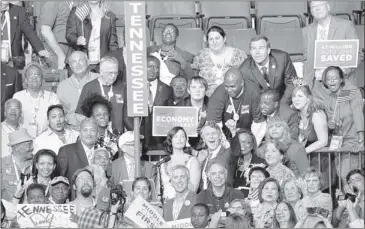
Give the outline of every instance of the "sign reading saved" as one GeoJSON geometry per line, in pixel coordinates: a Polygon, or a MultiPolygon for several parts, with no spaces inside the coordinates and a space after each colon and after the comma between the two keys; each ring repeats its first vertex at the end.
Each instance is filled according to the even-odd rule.
{"type": "Polygon", "coordinates": [[[198,137],[197,131],[198,123],[198,108],[194,107],[180,107],[176,106],[172,107],[162,106],[154,106],[153,109],[153,133],[152,131],[153,136],[167,136],[168,131],[177,126],[183,127],[189,137],[198,137]]]}
{"type": "Polygon", "coordinates": [[[349,40],[315,40],[315,46],[314,69],[321,69],[325,68],[329,66],[338,66],[342,68],[356,68],[358,63],[359,43],[359,39],[353,39],[349,40]]]}

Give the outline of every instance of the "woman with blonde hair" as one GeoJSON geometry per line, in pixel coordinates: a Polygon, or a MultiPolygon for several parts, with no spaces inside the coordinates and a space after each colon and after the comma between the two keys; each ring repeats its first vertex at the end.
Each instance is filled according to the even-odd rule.
{"type": "Polygon", "coordinates": [[[73,49],[82,51],[88,54],[90,64],[90,68],[97,72],[99,71],[99,63],[101,58],[109,51],[115,51],[118,47],[118,41],[116,27],[116,15],[109,10],[105,1],[86,1],[83,6],[73,7],[67,20],[66,33],[66,38],[69,44],[73,49]]]}
{"type": "Polygon", "coordinates": [[[274,116],[267,124],[266,139],[271,139],[275,140],[278,144],[279,148],[283,151],[290,161],[294,162],[296,165],[300,175],[304,174],[309,166],[308,157],[307,159],[307,154],[303,145],[293,140],[291,135],[289,126],[283,119],[278,116],[274,116]]]}

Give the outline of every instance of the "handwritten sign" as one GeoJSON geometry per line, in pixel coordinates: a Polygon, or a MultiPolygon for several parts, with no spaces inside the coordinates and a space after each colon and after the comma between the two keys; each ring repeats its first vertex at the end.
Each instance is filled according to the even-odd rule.
{"type": "Polygon", "coordinates": [[[187,219],[183,219],[172,221],[167,222],[167,224],[168,224],[170,228],[193,228],[193,227],[191,223],[191,218],[185,218],[187,219]]]}
{"type": "Polygon", "coordinates": [[[315,43],[314,69],[323,69],[329,66],[338,66],[342,68],[356,68],[358,63],[359,39],[352,39],[350,40],[316,40],[315,43]]]}
{"type": "Polygon", "coordinates": [[[155,208],[142,198],[143,197],[138,196],[132,203],[129,207],[125,214],[126,218],[127,217],[134,222],[134,223],[143,228],[166,228],[170,227],[168,225],[162,217],[155,209],[155,208]]]}
{"type": "Polygon", "coordinates": [[[48,204],[17,204],[17,220],[21,228],[77,228],[77,224],[70,221],[71,214],[76,214],[76,205],[48,204]]]}
{"type": "Polygon", "coordinates": [[[179,126],[183,127],[186,132],[188,136],[197,137],[198,115],[198,109],[195,107],[181,107],[153,106],[153,136],[167,136],[168,131],[174,127],[179,126]]]}

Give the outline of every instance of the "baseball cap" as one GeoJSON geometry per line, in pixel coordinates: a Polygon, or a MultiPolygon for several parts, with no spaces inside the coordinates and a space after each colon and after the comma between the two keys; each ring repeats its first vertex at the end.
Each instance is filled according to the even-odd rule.
{"type": "MultiPolygon", "coordinates": [[[[119,148],[120,147],[126,144],[132,144],[134,141],[134,131],[128,131],[124,133],[119,137],[118,146],[119,144],[119,148]]],[[[140,135],[140,139],[142,139],[145,137],[142,135],[140,135]]]]}
{"type": "Polygon", "coordinates": [[[65,184],[70,185],[69,182],[67,178],[62,176],[58,176],[58,177],[53,178],[50,184],[52,186],[61,182],[65,184]]]}

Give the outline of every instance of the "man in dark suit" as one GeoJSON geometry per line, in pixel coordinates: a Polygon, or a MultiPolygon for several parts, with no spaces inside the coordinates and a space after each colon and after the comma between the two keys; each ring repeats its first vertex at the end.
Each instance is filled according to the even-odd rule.
{"type": "Polygon", "coordinates": [[[94,120],[90,118],[86,118],[81,122],[80,127],[80,140],[75,143],[66,145],[60,148],[58,155],[58,162],[57,166],[59,170],[59,175],[68,178],[71,182],[73,174],[76,170],[80,169],[92,164],[94,155],[93,148],[98,136],[98,125],[94,120]]]}
{"type": "Polygon", "coordinates": [[[276,89],[280,94],[282,104],[286,104],[287,108],[291,103],[291,93],[293,89],[293,79],[298,76],[288,53],[280,50],[271,49],[270,42],[266,36],[258,36],[251,39],[250,44],[250,50],[251,56],[245,60],[240,67],[244,79],[254,82],[259,87],[261,92],[270,89],[276,89]]]}
{"type": "Polygon", "coordinates": [[[167,200],[163,207],[163,218],[167,221],[172,221],[189,218],[191,217],[191,211],[192,207],[196,204],[196,199],[197,195],[189,190],[190,174],[189,170],[186,166],[182,165],[177,165],[172,168],[171,175],[171,183],[175,190],[176,194],[174,198],[167,200]],[[182,207],[180,209],[176,214],[173,208],[174,204],[182,207]]]}
{"type": "MultiPolygon", "coordinates": [[[[137,177],[135,174],[135,160],[134,156],[135,152],[134,143],[134,131],[128,131],[121,135],[119,139],[119,144],[118,142],[119,147],[124,154],[116,160],[111,163],[107,171],[112,174],[107,174],[108,177],[110,177],[110,182],[115,185],[124,180],[133,180],[137,177]]],[[[149,179],[153,179],[156,184],[157,173],[156,168],[154,168],[152,163],[142,160],[141,161],[141,176],[149,179]]]]}
{"type": "Polygon", "coordinates": [[[2,1],[1,6],[1,16],[2,32],[1,36],[2,44],[2,49],[6,54],[1,56],[7,58],[2,58],[2,62],[9,63],[9,65],[13,66],[17,69],[23,69],[25,65],[25,57],[22,42],[23,33],[26,38],[30,43],[34,49],[40,56],[50,58],[50,53],[45,49],[35,31],[30,24],[30,21],[27,13],[25,7],[9,4],[9,1],[2,1]]]}
{"type": "MultiPolygon", "coordinates": [[[[17,70],[8,66],[4,63],[2,61],[1,66],[1,111],[4,111],[4,105],[7,100],[12,98],[15,93],[19,91],[23,90],[22,83],[22,79],[17,70]]],[[[1,112],[1,121],[4,121],[5,117],[4,116],[4,112],[1,112]]]]}
{"type": "MultiPolygon", "coordinates": [[[[325,1],[310,1],[310,10],[314,18],[314,22],[303,28],[303,45],[304,49],[303,58],[303,80],[309,85],[312,90],[313,96],[325,102],[328,97],[327,89],[323,86],[322,79],[323,69],[314,69],[315,43],[316,40],[336,40],[359,39],[356,31],[352,22],[348,20],[337,17],[331,15],[329,2],[325,1]]],[[[355,82],[354,69],[349,68],[343,69],[346,74],[346,81],[354,83],[355,82]]]]}
{"type": "MultiPolygon", "coordinates": [[[[144,135],[144,146],[143,144],[144,151],[153,150],[164,150],[163,142],[165,139],[165,137],[152,137],[152,128],[153,106],[167,106],[168,99],[173,96],[173,92],[171,87],[165,84],[159,80],[160,74],[160,61],[156,57],[152,56],[147,56],[147,76],[149,92],[149,102],[148,100],[149,108],[149,116],[142,119],[141,126],[140,130],[142,135],[144,135]]],[[[129,130],[133,130],[133,121],[129,121],[127,129],[129,130]]],[[[133,118],[129,118],[130,120],[133,118]]]]}

